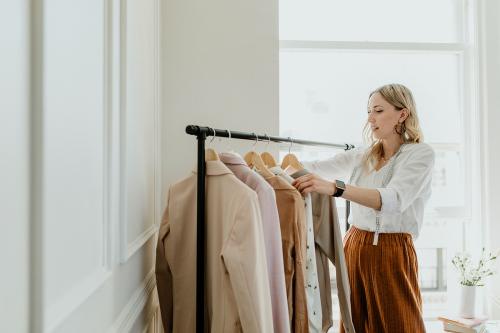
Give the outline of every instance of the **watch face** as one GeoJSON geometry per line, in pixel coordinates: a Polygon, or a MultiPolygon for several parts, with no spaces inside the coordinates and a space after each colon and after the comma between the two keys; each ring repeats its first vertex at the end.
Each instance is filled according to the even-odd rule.
{"type": "Polygon", "coordinates": [[[336,181],[336,187],[340,189],[345,190],[345,185],[343,181],[337,180],[336,181]]]}

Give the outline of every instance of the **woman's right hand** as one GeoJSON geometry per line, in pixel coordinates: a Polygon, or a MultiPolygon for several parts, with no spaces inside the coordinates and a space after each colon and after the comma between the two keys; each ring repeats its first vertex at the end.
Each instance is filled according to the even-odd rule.
{"type": "Polygon", "coordinates": [[[326,180],[315,174],[311,173],[300,177],[295,180],[292,184],[303,196],[312,192],[315,192],[323,194],[332,195],[335,193],[336,189],[335,183],[326,180]]]}

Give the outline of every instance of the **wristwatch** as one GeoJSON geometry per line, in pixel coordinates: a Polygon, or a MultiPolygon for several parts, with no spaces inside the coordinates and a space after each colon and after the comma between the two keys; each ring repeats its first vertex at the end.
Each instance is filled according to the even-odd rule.
{"type": "Polygon", "coordinates": [[[345,184],[343,181],[339,180],[335,180],[335,185],[336,189],[334,195],[333,193],[333,197],[341,197],[345,189],[346,189],[345,184]]]}

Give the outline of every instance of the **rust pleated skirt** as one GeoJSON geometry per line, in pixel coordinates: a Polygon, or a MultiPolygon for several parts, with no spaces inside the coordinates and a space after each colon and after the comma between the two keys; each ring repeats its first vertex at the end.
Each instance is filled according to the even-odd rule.
{"type": "MultiPolygon", "coordinates": [[[[420,290],[418,284],[418,269],[417,258],[411,235],[405,233],[379,234],[378,246],[372,245],[374,233],[361,230],[351,226],[344,240],[344,250],[351,291],[352,318],[357,333],[415,333],[426,332],[422,316],[422,304],[420,290]]],[[[341,333],[345,332],[341,322],[340,329],[341,333]]]]}

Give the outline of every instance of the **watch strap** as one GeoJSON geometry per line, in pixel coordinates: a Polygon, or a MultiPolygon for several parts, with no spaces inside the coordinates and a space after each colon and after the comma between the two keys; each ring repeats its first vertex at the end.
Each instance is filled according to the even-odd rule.
{"type": "Polygon", "coordinates": [[[333,197],[341,197],[345,189],[345,184],[344,182],[339,180],[335,180],[335,185],[336,189],[334,195],[333,193],[333,197]]]}

